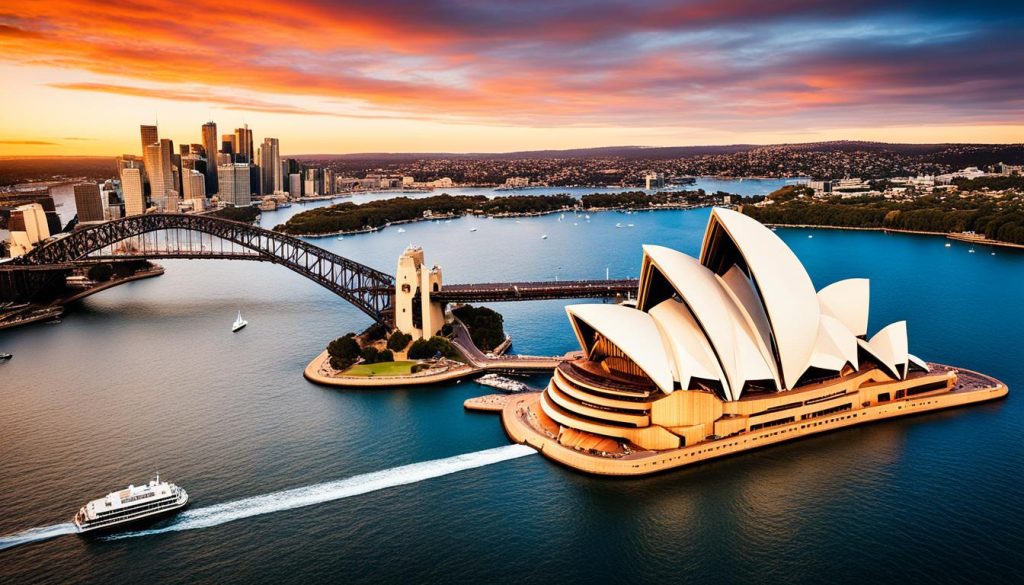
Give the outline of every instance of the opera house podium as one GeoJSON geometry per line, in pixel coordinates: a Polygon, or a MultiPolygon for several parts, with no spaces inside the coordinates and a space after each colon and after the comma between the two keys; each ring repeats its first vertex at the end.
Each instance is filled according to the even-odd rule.
{"type": "Polygon", "coordinates": [[[698,259],[661,246],[645,246],[636,306],[597,304],[571,305],[565,308],[584,356],[558,366],[544,392],[519,396],[507,403],[501,417],[511,439],[533,446],[550,458],[586,472],[611,475],[638,475],[656,472],[826,431],[889,418],[1001,398],[1009,391],[999,380],[971,371],[927,362],[909,353],[906,323],[899,320],[868,336],[869,282],[865,279],[841,280],[817,291],[798,258],[775,233],[740,212],[716,207],[711,213],[698,259]]]}

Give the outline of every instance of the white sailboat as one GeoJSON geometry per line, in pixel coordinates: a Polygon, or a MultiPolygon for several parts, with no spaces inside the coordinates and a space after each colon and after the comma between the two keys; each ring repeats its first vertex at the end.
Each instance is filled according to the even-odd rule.
{"type": "Polygon", "coordinates": [[[236,319],[232,327],[232,332],[236,332],[243,328],[247,325],[247,321],[243,319],[239,311],[236,319]]]}

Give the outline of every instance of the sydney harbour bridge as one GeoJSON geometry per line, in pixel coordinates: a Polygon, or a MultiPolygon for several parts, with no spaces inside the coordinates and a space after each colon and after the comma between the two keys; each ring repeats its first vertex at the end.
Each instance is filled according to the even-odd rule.
{"type": "MultiPolygon", "coordinates": [[[[28,301],[76,270],[105,263],[171,258],[176,259],[220,259],[268,262],[281,265],[321,285],[347,301],[379,323],[392,324],[395,293],[395,277],[297,238],[248,224],[206,215],[155,213],[123,218],[59,235],[39,245],[26,255],[0,265],[0,299],[8,301],[28,301]]],[[[445,303],[470,302],[488,302],[567,298],[604,298],[635,293],[637,280],[586,280],[547,282],[516,282],[446,285],[434,298],[445,303]]]]}

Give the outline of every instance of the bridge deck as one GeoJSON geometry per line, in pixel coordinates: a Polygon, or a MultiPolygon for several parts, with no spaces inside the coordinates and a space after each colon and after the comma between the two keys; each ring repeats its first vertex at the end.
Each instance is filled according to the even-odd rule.
{"type": "Polygon", "coordinates": [[[444,285],[440,292],[431,294],[431,298],[445,302],[486,302],[571,298],[601,298],[630,295],[635,295],[639,283],[638,279],[623,279],[619,280],[600,280],[529,282],[514,282],[444,285]]]}

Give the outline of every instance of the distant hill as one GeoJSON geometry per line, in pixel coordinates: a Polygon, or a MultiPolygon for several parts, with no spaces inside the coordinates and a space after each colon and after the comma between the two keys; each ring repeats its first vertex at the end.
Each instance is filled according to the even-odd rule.
{"type": "Polygon", "coordinates": [[[1015,154],[1017,159],[1024,154],[1024,144],[983,144],[961,143],[918,144],[859,141],[827,141],[823,142],[768,145],[739,144],[733,145],[679,146],[665,147],[620,146],[558,150],[519,151],[500,153],[386,153],[312,154],[296,155],[291,158],[303,160],[328,160],[400,162],[428,159],[471,160],[498,160],[562,158],[567,159],[607,158],[642,159],[654,160],[730,154],[762,149],[782,149],[794,151],[891,152],[906,155],[919,156],[961,150],[973,152],[986,151],[1015,154]]]}

